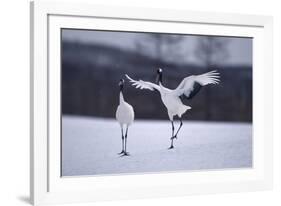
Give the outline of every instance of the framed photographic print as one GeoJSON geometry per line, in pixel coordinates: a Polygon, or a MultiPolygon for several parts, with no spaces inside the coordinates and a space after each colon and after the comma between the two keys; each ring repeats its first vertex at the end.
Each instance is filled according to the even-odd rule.
{"type": "Polygon", "coordinates": [[[260,190],[272,189],[272,97],[272,17],[245,15],[149,9],[111,7],[85,4],[40,2],[31,2],[31,126],[31,198],[34,205],[56,203],[142,198],[260,190]]]}

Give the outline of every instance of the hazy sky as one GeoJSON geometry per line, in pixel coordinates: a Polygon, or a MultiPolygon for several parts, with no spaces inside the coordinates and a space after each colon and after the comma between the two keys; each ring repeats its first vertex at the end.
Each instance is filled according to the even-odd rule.
{"type": "MultiPolygon", "coordinates": [[[[89,43],[99,43],[109,45],[126,49],[135,50],[137,42],[145,41],[147,34],[143,33],[125,32],[93,31],[95,30],[70,30],[66,29],[68,30],[63,30],[62,36],[63,40],[67,40],[78,41],[89,43]]],[[[252,65],[252,38],[225,37],[219,37],[228,40],[227,47],[228,58],[225,58],[223,63],[233,65],[233,64],[252,65]]],[[[187,62],[200,63],[194,54],[195,49],[198,41],[203,36],[184,35],[183,39],[178,46],[182,51],[181,53],[184,54],[179,61],[187,62]]]]}

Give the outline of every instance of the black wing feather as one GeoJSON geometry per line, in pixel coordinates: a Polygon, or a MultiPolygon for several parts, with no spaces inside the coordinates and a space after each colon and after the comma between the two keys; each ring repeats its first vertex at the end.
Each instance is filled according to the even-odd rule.
{"type": "Polygon", "coordinates": [[[188,100],[192,99],[201,89],[202,87],[202,85],[197,82],[194,82],[193,89],[190,93],[188,97],[187,96],[183,94],[182,96],[188,100]]]}

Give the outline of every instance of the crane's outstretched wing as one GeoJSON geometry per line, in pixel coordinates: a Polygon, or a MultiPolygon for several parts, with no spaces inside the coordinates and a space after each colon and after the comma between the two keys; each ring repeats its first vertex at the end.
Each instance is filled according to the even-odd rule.
{"type": "Polygon", "coordinates": [[[220,80],[220,74],[216,71],[212,71],[199,75],[194,75],[184,78],[180,84],[174,91],[177,96],[181,96],[183,95],[188,99],[190,99],[194,97],[200,90],[203,86],[210,84],[219,84],[220,80]]]}
{"type": "Polygon", "coordinates": [[[155,89],[159,91],[160,89],[160,87],[156,84],[149,82],[141,80],[139,80],[137,81],[131,78],[126,74],[125,75],[126,77],[132,84],[134,86],[137,88],[142,89],[148,89],[152,91],[155,89]]]}

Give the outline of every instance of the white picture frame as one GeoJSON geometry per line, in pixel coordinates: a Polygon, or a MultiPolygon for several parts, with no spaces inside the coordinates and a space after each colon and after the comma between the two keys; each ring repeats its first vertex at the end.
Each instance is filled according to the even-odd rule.
{"type": "Polygon", "coordinates": [[[146,9],[102,6],[89,4],[63,3],[43,1],[36,1],[31,3],[31,149],[31,201],[35,205],[54,203],[86,202],[94,201],[175,196],[194,194],[205,194],[223,192],[237,192],[272,189],[273,181],[273,127],[273,90],[272,41],[272,17],[262,16],[215,13],[182,11],[155,9],[146,9]],[[204,171],[152,174],[136,174],[132,175],[60,178],[60,143],[57,136],[60,132],[60,108],[59,104],[60,94],[59,84],[60,80],[59,68],[60,64],[60,39],[58,33],[62,27],[73,28],[98,28],[114,30],[154,31],[185,32],[189,33],[234,36],[249,36],[254,38],[253,58],[253,130],[254,137],[253,146],[253,168],[247,169],[235,169],[215,171],[204,171]]]}

